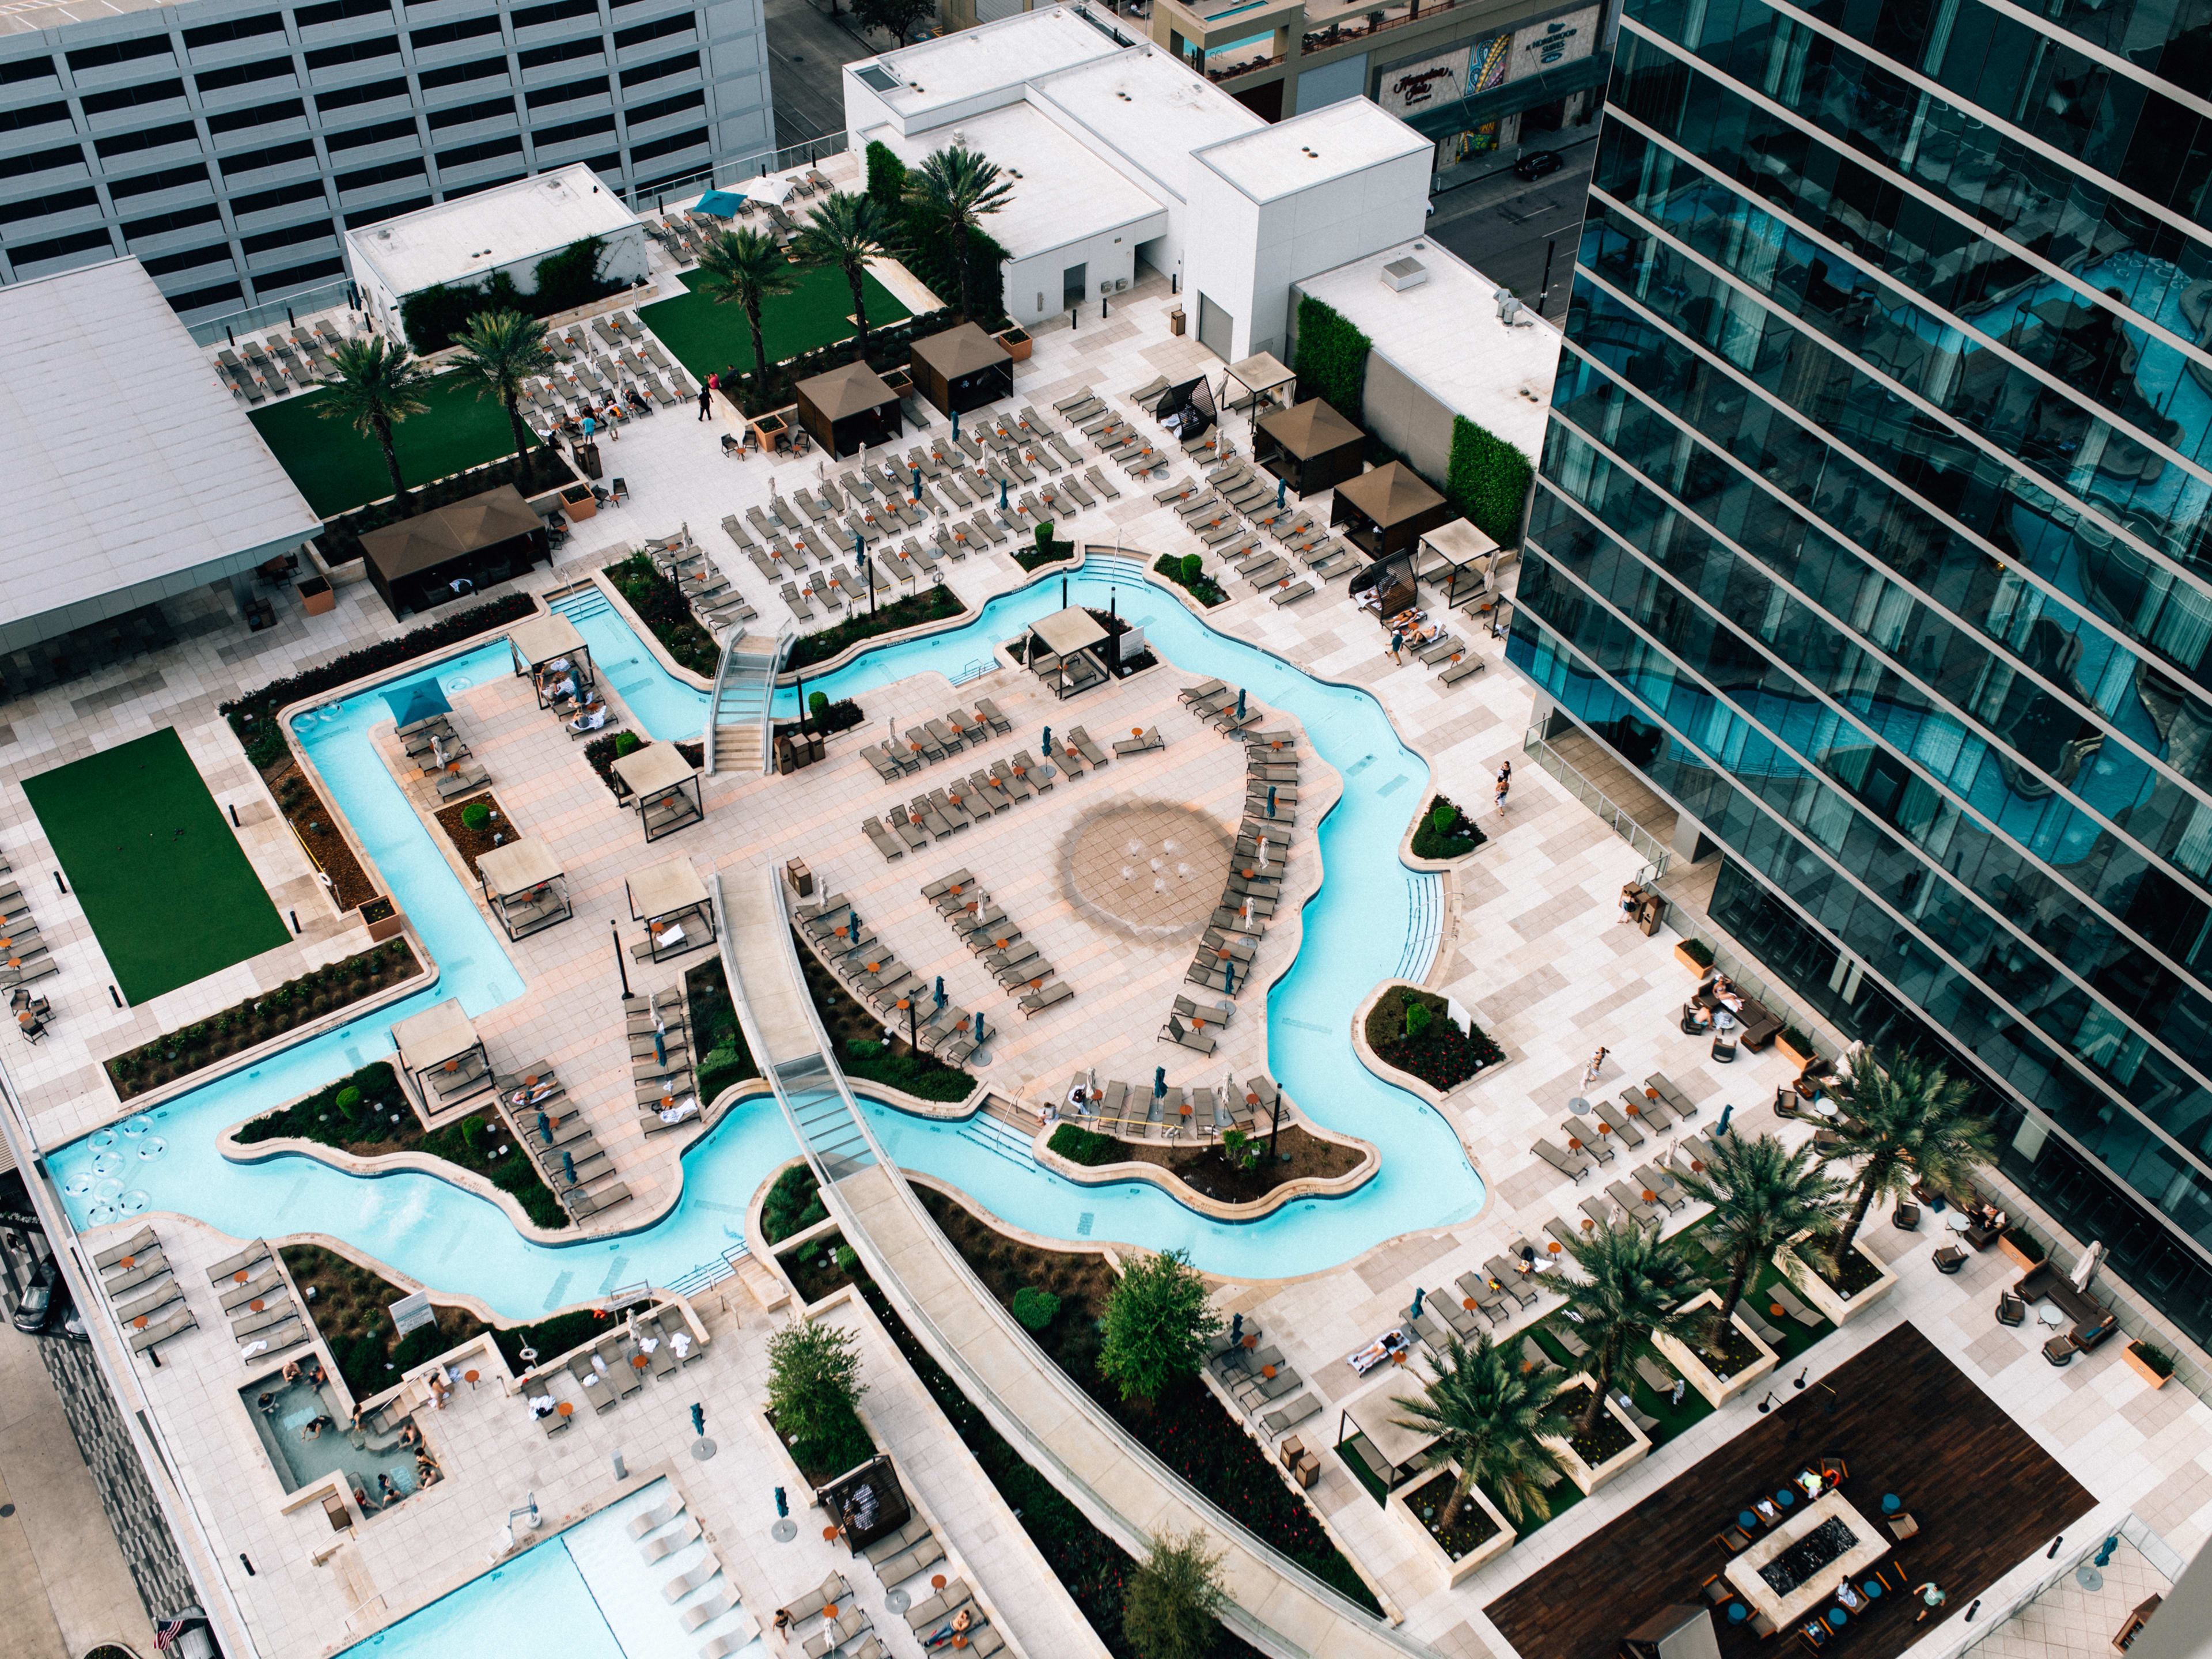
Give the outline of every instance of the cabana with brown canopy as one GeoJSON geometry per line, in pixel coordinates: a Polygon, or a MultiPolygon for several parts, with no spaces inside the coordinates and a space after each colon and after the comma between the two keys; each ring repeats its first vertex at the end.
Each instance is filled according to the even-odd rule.
{"type": "Polygon", "coordinates": [[[1012,395],[1013,384],[1012,357],[1003,343],[970,322],[911,343],[910,362],[916,387],[926,399],[945,415],[965,412],[1012,395]]]}
{"type": "Polygon", "coordinates": [[[368,574],[396,618],[453,601],[524,573],[542,560],[550,562],[549,538],[543,521],[510,483],[368,532],[361,537],[368,574]]]}
{"type": "Polygon", "coordinates": [[[508,641],[516,678],[532,678],[540,708],[579,704],[591,700],[597,680],[586,642],[568,617],[556,611],[526,619],[509,630],[508,641]]]}
{"type": "Polygon", "coordinates": [[[559,860],[542,838],[527,836],[484,852],[477,859],[479,881],[487,902],[514,940],[570,918],[574,913],[559,860]]]}
{"type": "Polygon", "coordinates": [[[864,447],[893,442],[903,431],[898,395],[864,362],[855,362],[800,381],[795,388],[799,423],[835,457],[848,456],[864,447]]]}
{"type": "Polygon", "coordinates": [[[611,769],[630,792],[630,802],[639,810],[647,843],[703,819],[703,804],[699,777],[672,742],[655,742],[615,758],[611,769]]]}
{"type": "Polygon", "coordinates": [[[1446,500],[1403,463],[1392,462],[1337,484],[1333,499],[1332,526],[1341,526],[1346,538],[1377,559],[1415,546],[1421,534],[1443,524],[1451,514],[1446,500]]]}
{"type": "Polygon", "coordinates": [[[1261,417],[1255,426],[1255,461],[1285,481],[1301,495],[1314,494],[1359,475],[1364,463],[1365,434],[1323,400],[1315,398],[1261,417]]]}
{"type": "Polygon", "coordinates": [[[1084,608],[1072,605],[1042,618],[1031,625],[1024,643],[1024,661],[1061,699],[1109,680],[1108,672],[1096,649],[1109,640],[1108,630],[1084,608]]]}
{"type": "Polygon", "coordinates": [[[689,860],[680,857],[634,873],[625,884],[632,918],[646,924],[646,939],[631,947],[634,958],[656,963],[714,942],[718,935],[707,889],[689,860]]]}
{"type": "Polygon", "coordinates": [[[493,1077],[487,1054],[459,999],[449,999],[390,1027],[403,1069],[413,1079],[428,1111],[438,1112],[492,1087],[493,1077]]]}

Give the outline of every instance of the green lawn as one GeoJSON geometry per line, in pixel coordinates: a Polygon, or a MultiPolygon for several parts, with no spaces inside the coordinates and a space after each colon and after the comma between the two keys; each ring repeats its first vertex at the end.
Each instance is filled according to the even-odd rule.
{"type": "MultiPolygon", "coordinates": [[[[689,294],[641,307],[639,318],[700,382],[732,365],[742,374],[753,368],[750,334],[743,310],[735,305],[717,304],[699,291],[700,274],[695,270],[681,276],[689,294]]],[[[794,292],[769,300],[763,307],[763,334],[769,358],[775,362],[850,337],[851,289],[842,270],[831,266],[792,267],[794,292]]],[[[871,330],[902,321],[911,313],[872,276],[863,276],[863,290],[871,330]]]]}
{"type": "MultiPolygon", "coordinates": [[[[390,477],[380,448],[373,438],[360,434],[343,419],[324,419],[319,412],[329,394],[316,390],[251,412],[252,421],[318,516],[329,517],[391,495],[390,477]]],[[[434,378],[424,397],[426,409],[395,426],[395,446],[404,477],[410,488],[514,453],[513,432],[503,408],[447,374],[434,378]]]]}
{"type": "Polygon", "coordinates": [[[137,1005],[283,943],[291,937],[173,727],[26,780],[24,789],[128,1000],[137,1005]]]}

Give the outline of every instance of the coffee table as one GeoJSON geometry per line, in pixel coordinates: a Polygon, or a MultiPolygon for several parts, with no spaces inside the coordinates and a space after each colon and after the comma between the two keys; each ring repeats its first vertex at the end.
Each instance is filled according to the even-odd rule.
{"type": "Polygon", "coordinates": [[[1831,1492],[1801,1508],[1727,1564],[1723,1575],[1749,1605],[1778,1629],[1785,1629],[1832,1598],[1836,1584],[1875,1565],[1888,1551],[1887,1538],[1838,1492],[1831,1492]],[[1832,1519],[1841,1519],[1858,1540],[1843,1553],[1815,1571],[1789,1594],[1778,1593],[1759,1571],[1807,1534],[1832,1519]]]}

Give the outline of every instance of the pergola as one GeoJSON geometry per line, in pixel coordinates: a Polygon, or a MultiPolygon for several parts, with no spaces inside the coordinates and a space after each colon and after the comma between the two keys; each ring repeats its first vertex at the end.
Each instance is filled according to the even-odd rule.
{"type": "Polygon", "coordinates": [[[889,1455],[881,1454],[815,1492],[814,1497],[824,1508],[855,1556],[860,1555],[870,1545],[896,1532],[914,1514],[889,1455]]]}
{"type": "Polygon", "coordinates": [[[445,604],[526,571],[540,560],[550,560],[549,538],[543,521],[510,483],[415,516],[364,533],[362,538],[367,574],[397,618],[445,604]]]}
{"type": "Polygon", "coordinates": [[[799,423],[834,456],[845,457],[865,447],[895,441],[903,431],[898,395],[864,362],[860,361],[803,380],[794,388],[799,423]]]}
{"type": "Polygon", "coordinates": [[[1261,352],[1228,367],[1222,400],[1230,409],[1251,409],[1257,419],[1258,406],[1263,400],[1285,407],[1295,394],[1296,374],[1271,353],[1261,352]],[[1231,387],[1241,388],[1241,396],[1231,387]]]}
{"type": "Polygon", "coordinates": [[[546,843],[537,836],[527,836],[480,854],[477,860],[478,878],[488,903],[502,922],[511,940],[516,939],[570,918],[574,913],[560,863],[546,843]]]}
{"type": "Polygon", "coordinates": [[[1405,1378],[1395,1375],[1396,1366],[1387,1364],[1382,1368],[1391,1374],[1383,1382],[1347,1401],[1340,1412],[1338,1449],[1349,1449],[1389,1492],[1428,1467],[1427,1453],[1437,1437],[1402,1425],[1395,1420],[1401,1408],[1394,1404],[1393,1395],[1409,1392],[1405,1378]]]}
{"type": "Polygon", "coordinates": [[[911,343],[910,360],[917,388],[931,404],[947,415],[967,411],[1012,395],[1013,382],[1012,357],[1002,343],[970,322],[911,343]]]}
{"type": "Polygon", "coordinates": [[[613,760],[611,768],[631,793],[633,803],[638,807],[647,843],[703,819],[703,803],[698,775],[671,742],[651,743],[613,760]]]}
{"type": "Polygon", "coordinates": [[[1261,417],[1255,425],[1255,461],[1285,480],[1301,495],[1314,494],[1359,475],[1364,463],[1365,434],[1324,401],[1316,398],[1261,417]]]}
{"type": "Polygon", "coordinates": [[[458,997],[447,1000],[390,1027],[403,1068],[413,1079],[427,1107],[434,1112],[491,1087],[493,1079],[488,1055],[458,997]]]}
{"type": "Polygon", "coordinates": [[[1403,463],[1392,462],[1337,484],[1333,499],[1332,526],[1342,526],[1346,537],[1377,559],[1414,547],[1422,534],[1443,524],[1450,513],[1446,500],[1403,463]]]}
{"type": "Polygon", "coordinates": [[[1416,575],[1443,588],[1446,607],[1466,606],[1487,598],[1496,591],[1495,570],[1499,545],[1485,532],[1463,518],[1452,520],[1419,538],[1416,575]]]}
{"type": "Polygon", "coordinates": [[[1107,629],[1082,606],[1070,606],[1033,623],[1026,641],[1024,657],[1029,668],[1054,689],[1060,700],[1108,679],[1107,671],[1095,652],[1109,637],[1107,629]]]}
{"type": "Polygon", "coordinates": [[[532,678],[540,708],[550,708],[557,701],[586,702],[595,688],[595,673],[587,643],[566,614],[550,612],[522,621],[509,631],[508,640],[516,677],[532,678]]]}
{"type": "Polygon", "coordinates": [[[627,881],[626,889],[632,918],[645,924],[647,938],[631,948],[634,958],[657,962],[714,942],[718,935],[708,890],[689,859],[680,857],[634,873],[627,881]]]}

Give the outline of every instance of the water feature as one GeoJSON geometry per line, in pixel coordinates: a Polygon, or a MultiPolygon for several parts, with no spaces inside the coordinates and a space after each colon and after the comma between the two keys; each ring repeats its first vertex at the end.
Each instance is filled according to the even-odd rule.
{"type": "MultiPolygon", "coordinates": [[[[568,1245],[539,1245],[518,1236],[501,1208],[434,1176],[409,1172],[358,1178],[294,1153],[235,1164],[216,1149],[219,1132],[392,1052],[389,1025],[449,995],[479,1016],[522,994],[522,980],[368,740],[368,728],[392,717],[390,699],[430,684],[449,695],[511,670],[504,641],[421,669],[295,719],[295,732],[441,968],[441,981],[393,1006],[211,1082],[53,1153],[50,1162],[76,1224],[85,1227],[149,1210],[182,1211],[240,1237],[311,1230],[329,1232],[426,1285],[479,1297],[505,1317],[526,1319],[641,1279],[672,1283],[742,1240],[743,1208],[769,1170],[797,1150],[776,1108],[765,1097],[737,1109],[686,1154],[684,1196],[672,1213],[635,1232],[568,1245]]],[[[1305,939],[1295,963],[1267,994],[1270,1071],[1312,1118],[1377,1144],[1381,1173],[1346,1199],[1301,1200],[1258,1223],[1228,1224],[1199,1216],[1146,1182],[1085,1188],[1012,1159],[980,1157],[959,1126],[914,1118],[864,1100],[876,1135],[900,1164],[955,1182],[1007,1221],[1048,1237],[1107,1238],[1156,1248],[1186,1247],[1201,1266],[1220,1273],[1272,1278],[1327,1268],[1405,1231],[1448,1225],[1474,1212],[1483,1191],[1449,1123],[1417,1098],[1366,1072],[1348,1042],[1349,1011],[1407,957],[1419,892],[1395,854],[1408,814],[1425,800],[1426,770],[1365,691],[1322,684],[1255,647],[1215,632],[1146,581],[1133,562],[1096,558],[1067,580],[1069,600],[1104,608],[1110,595],[1172,664],[1247,686],[1255,699],[1298,716],[1316,751],[1346,778],[1343,799],[1318,828],[1327,882],[1304,913],[1305,939]]],[[[807,685],[833,697],[861,696],[919,672],[952,672],[1061,605],[1060,580],[995,598],[960,629],[880,648],[807,685]]],[[[606,673],[651,676],[629,698],[635,718],[657,738],[689,735],[706,700],[668,676],[611,609],[580,622],[606,673]]],[[[796,708],[796,690],[783,689],[778,711],[796,708]]]]}

